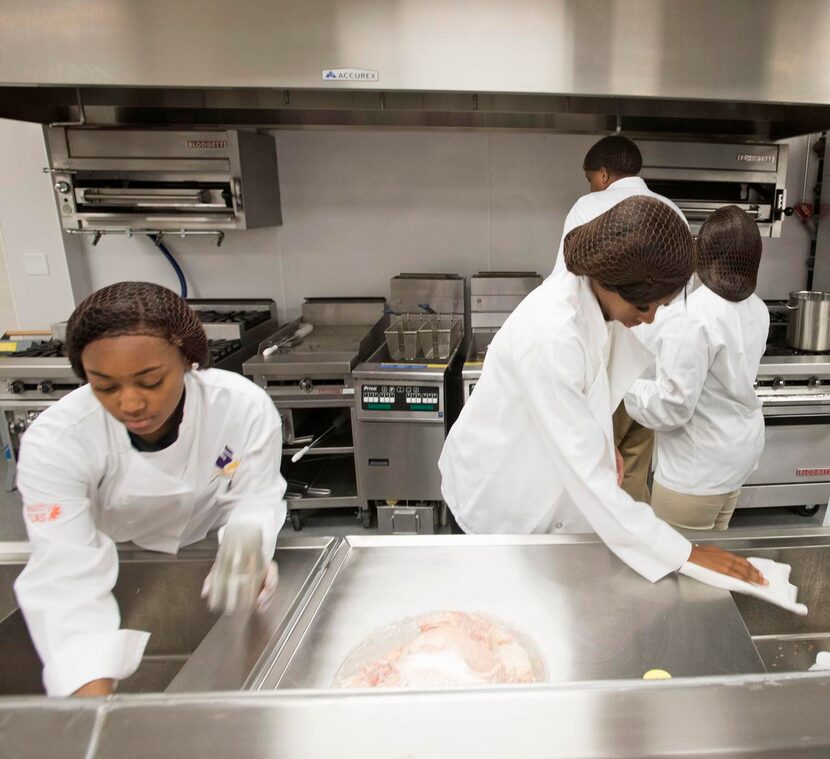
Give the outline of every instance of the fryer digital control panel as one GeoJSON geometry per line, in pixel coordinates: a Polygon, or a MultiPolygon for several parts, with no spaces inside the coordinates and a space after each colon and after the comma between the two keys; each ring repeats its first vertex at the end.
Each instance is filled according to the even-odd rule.
{"type": "Polygon", "coordinates": [[[429,413],[436,413],[442,410],[441,388],[436,385],[408,384],[385,384],[362,384],[360,400],[362,409],[366,411],[429,413]]]}

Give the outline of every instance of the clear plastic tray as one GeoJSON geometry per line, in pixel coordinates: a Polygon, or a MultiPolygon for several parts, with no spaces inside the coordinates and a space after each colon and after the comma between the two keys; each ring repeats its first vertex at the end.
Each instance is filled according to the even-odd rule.
{"type": "Polygon", "coordinates": [[[336,673],[332,684],[333,688],[395,688],[426,689],[461,686],[465,687],[536,682],[547,682],[547,671],[545,661],[538,646],[530,637],[503,621],[486,614],[451,611],[436,611],[406,618],[375,631],[348,655],[336,673]]]}

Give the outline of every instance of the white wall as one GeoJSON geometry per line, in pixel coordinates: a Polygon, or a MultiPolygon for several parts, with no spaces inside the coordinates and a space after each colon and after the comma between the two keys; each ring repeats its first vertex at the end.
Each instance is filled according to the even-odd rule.
{"type": "Polygon", "coordinates": [[[2,229],[0,229],[0,336],[9,330],[18,329],[18,317],[13,293],[11,287],[6,265],[2,234],[2,229]]]}
{"type": "Polygon", "coordinates": [[[47,329],[51,323],[67,318],[75,304],[89,292],[89,280],[86,269],[86,261],[79,239],[62,234],[53,193],[51,177],[41,170],[48,164],[42,126],[0,119],[0,221],[8,275],[14,295],[19,327],[23,329],[47,329]]]}
{"type": "MultiPolygon", "coordinates": [[[[283,227],[228,234],[220,249],[208,238],[168,238],[167,243],[185,270],[194,295],[201,297],[267,296],[276,298],[283,319],[296,316],[304,296],[389,295],[389,278],[403,271],[457,272],[467,275],[483,270],[534,270],[544,275],[550,271],[566,213],[575,199],[589,189],[581,170],[582,158],[597,136],[510,132],[345,129],[276,130],[284,223],[283,227]]],[[[168,263],[148,239],[104,237],[95,248],[86,239],[81,244],[93,289],[122,279],[149,279],[176,288],[178,283],[168,263]]],[[[804,287],[810,234],[794,216],[786,220],[781,240],[767,240],[758,291],[763,298],[785,297],[789,290],[804,287]]],[[[23,156],[6,142],[0,142],[0,164],[16,162],[18,175],[36,184],[41,168],[30,152],[23,156]]],[[[790,203],[801,199],[806,138],[798,139],[790,151],[790,203]]],[[[0,219],[20,212],[15,194],[6,190],[0,197],[0,219]]],[[[51,234],[58,234],[56,213],[48,186],[38,202],[52,214],[51,234]]],[[[29,248],[21,243],[8,256],[23,254],[29,248]]],[[[60,306],[67,316],[70,308],[63,292],[60,306]]]]}
{"type": "MultiPolygon", "coordinates": [[[[168,243],[185,270],[194,291],[199,297],[268,295],[276,298],[284,315],[295,316],[304,297],[336,295],[389,295],[389,278],[403,271],[475,272],[489,269],[550,271],[564,219],[571,202],[588,188],[581,170],[581,160],[594,137],[511,133],[360,130],[276,130],[284,225],[279,228],[228,234],[220,249],[206,238],[170,238],[168,243]]],[[[93,287],[128,278],[150,278],[175,288],[177,282],[169,266],[148,240],[105,238],[94,248],[85,241],[93,287]]]]}
{"type": "MultiPolygon", "coordinates": [[[[806,289],[807,280],[807,266],[811,241],[811,229],[797,218],[795,214],[783,220],[781,237],[765,239],[757,290],[760,297],[767,299],[786,299],[790,291],[806,289]]],[[[791,207],[802,201],[813,202],[813,189],[816,183],[818,158],[811,149],[819,135],[807,135],[789,141],[788,167],[786,184],[787,192],[786,204],[791,207]],[[808,178],[805,184],[805,166],[808,178]]]]}

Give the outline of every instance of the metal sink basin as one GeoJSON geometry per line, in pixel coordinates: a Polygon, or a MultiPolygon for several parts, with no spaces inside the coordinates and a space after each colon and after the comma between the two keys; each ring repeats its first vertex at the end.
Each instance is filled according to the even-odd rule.
{"type": "MultiPolygon", "coordinates": [[[[134,675],[119,684],[119,693],[163,692],[217,620],[209,613],[199,595],[202,583],[212,564],[212,557],[188,558],[154,558],[122,560],[114,593],[121,609],[123,627],[149,631],[151,635],[142,664],[134,675]]],[[[0,621],[0,661],[4,662],[0,676],[0,694],[42,694],[41,663],[30,638],[20,609],[14,609],[0,621]]],[[[23,563],[0,564],[0,584],[6,589],[22,569],[23,563]]]]}
{"type": "MultiPolygon", "coordinates": [[[[277,643],[306,591],[324,567],[326,557],[334,541],[330,538],[281,540],[276,556],[280,567],[280,583],[274,600],[266,614],[248,617],[218,617],[209,613],[200,595],[202,584],[213,563],[216,547],[215,542],[208,548],[186,549],[176,556],[127,549],[120,553],[119,577],[114,591],[121,613],[122,627],[149,631],[151,635],[142,663],[134,675],[118,684],[118,693],[186,692],[241,689],[260,659],[268,657],[271,645],[277,643]]],[[[42,694],[41,664],[11,590],[12,583],[25,565],[26,553],[12,557],[0,548],[0,695],[42,694]]]]}
{"type": "Polygon", "coordinates": [[[787,535],[760,535],[757,530],[750,536],[728,533],[730,537],[706,538],[695,537],[696,542],[714,542],[723,548],[743,555],[767,558],[786,563],[792,567],[790,581],[799,588],[798,600],[808,605],[809,615],[801,617],[750,596],[733,594],[734,601],[768,672],[805,672],[815,662],[818,651],[830,651],[830,605],[823,585],[830,576],[830,535],[826,529],[818,528],[806,529],[800,528],[787,535]]]}

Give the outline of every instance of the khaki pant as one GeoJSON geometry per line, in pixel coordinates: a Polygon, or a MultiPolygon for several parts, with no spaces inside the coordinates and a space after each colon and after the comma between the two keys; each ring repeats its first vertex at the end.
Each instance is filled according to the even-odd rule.
{"type": "Polygon", "coordinates": [[[655,480],[653,488],[651,505],[656,515],[676,528],[695,530],[726,530],[736,506],[741,489],[720,495],[704,496],[682,494],[664,487],[655,480]]]}
{"type": "Polygon", "coordinates": [[[647,503],[650,502],[648,479],[654,444],[654,433],[631,418],[626,411],[623,402],[613,414],[613,427],[615,444],[623,457],[624,467],[624,478],[621,486],[633,499],[647,503]]]}

